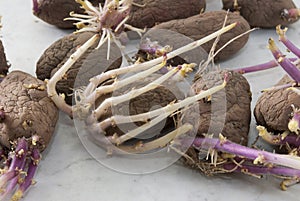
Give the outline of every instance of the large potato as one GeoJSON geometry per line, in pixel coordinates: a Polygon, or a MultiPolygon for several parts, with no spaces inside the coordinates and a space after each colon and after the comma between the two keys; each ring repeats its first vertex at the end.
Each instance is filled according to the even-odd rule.
{"type": "MultiPolygon", "coordinates": [[[[165,29],[177,32],[196,40],[200,39],[222,28],[227,12],[223,11],[210,11],[212,12],[207,12],[184,19],[174,20],[163,23],[153,27],[159,29],[165,29]]],[[[229,13],[228,16],[227,25],[231,23],[237,22],[238,24],[235,28],[221,35],[220,40],[218,43],[216,48],[217,50],[230,40],[235,37],[249,30],[250,26],[246,20],[238,14],[234,13],[229,13]]],[[[223,60],[231,56],[237,52],[245,45],[248,40],[249,34],[247,34],[242,37],[234,41],[228,46],[221,51],[215,58],[215,60],[223,60]]],[[[213,44],[214,40],[213,40],[202,45],[203,48],[208,52],[209,52],[213,44]]]]}
{"type": "Polygon", "coordinates": [[[49,97],[48,97],[44,82],[26,73],[19,71],[13,71],[6,76],[0,84],[0,105],[1,113],[5,113],[1,121],[0,126],[1,135],[0,136],[0,144],[6,147],[10,147],[10,142],[20,137],[24,137],[28,138],[34,135],[38,135],[40,138],[40,142],[44,145],[40,148],[43,150],[48,144],[53,134],[58,117],[58,109],[49,97]]]}
{"type": "MultiPolygon", "coordinates": [[[[293,23],[298,20],[298,17],[294,17],[290,18],[288,15],[288,10],[296,7],[292,0],[250,0],[252,1],[246,0],[238,0],[238,9],[240,13],[249,23],[253,27],[271,28],[276,26],[280,24],[285,26],[289,24],[293,23]]],[[[223,9],[228,10],[234,10],[234,0],[223,0],[223,9]]]]}

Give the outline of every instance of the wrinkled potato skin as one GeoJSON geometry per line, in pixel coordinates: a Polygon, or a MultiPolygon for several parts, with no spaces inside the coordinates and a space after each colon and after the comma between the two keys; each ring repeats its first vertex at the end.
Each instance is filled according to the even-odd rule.
{"type": "MultiPolygon", "coordinates": [[[[254,110],[254,114],[257,124],[264,126],[270,131],[277,132],[281,133],[288,130],[288,122],[291,117],[292,109],[291,105],[294,104],[296,108],[300,108],[300,100],[299,95],[294,92],[290,90],[284,89],[279,89],[281,90],[276,90],[263,93],[260,97],[257,102],[254,110]]],[[[293,83],[292,79],[286,74],[276,85],[282,85],[290,83],[293,83]]]]}
{"type": "MultiPolygon", "coordinates": [[[[64,93],[66,96],[66,100],[68,104],[72,104],[72,95],[74,87],[79,86],[85,86],[88,82],[90,78],[103,72],[107,70],[118,68],[121,64],[122,60],[120,50],[113,44],[111,45],[110,60],[106,61],[106,47],[108,46],[103,46],[97,50],[95,49],[99,42],[97,42],[92,46],[81,56],[79,60],[75,62],[73,66],[69,69],[65,78],[58,82],[56,88],[59,93],[64,93]]],[[[83,45],[94,33],[88,32],[82,32],[84,33],[71,34],[64,37],[58,40],[46,49],[39,59],[36,66],[36,72],[37,78],[41,80],[50,79],[54,74],[66,61],[76,50],[79,46],[83,45]]]]}
{"type": "MultiPolygon", "coordinates": [[[[54,25],[60,28],[74,28],[73,21],[67,20],[69,21],[64,21],[65,18],[70,17],[69,12],[73,11],[76,13],[83,13],[83,9],[80,8],[80,4],[76,3],[75,0],[42,0],[38,1],[40,2],[37,10],[33,9],[33,14],[35,15],[44,21],[52,25],[54,25]]],[[[97,5],[104,2],[104,0],[90,0],[90,1],[93,5],[97,5]]]]}
{"type": "Polygon", "coordinates": [[[133,5],[129,20],[128,19],[127,23],[138,28],[146,28],[144,27],[150,28],[157,24],[157,23],[166,22],[170,20],[187,18],[191,16],[196,15],[205,10],[206,4],[205,0],[135,0],[133,2],[142,6],[133,5]]]}
{"type": "Polygon", "coordinates": [[[30,137],[36,134],[42,137],[40,141],[45,145],[42,149],[46,147],[50,141],[53,134],[58,117],[58,110],[55,105],[48,96],[46,90],[33,89],[29,89],[24,86],[24,84],[36,84],[45,87],[45,83],[42,81],[26,73],[19,71],[13,71],[6,76],[0,84],[0,107],[5,113],[5,119],[0,124],[0,144],[8,148],[10,147],[10,142],[20,137],[30,137]]]}
{"type": "MultiPolygon", "coordinates": [[[[213,134],[216,138],[221,133],[230,140],[243,145],[247,145],[251,116],[251,94],[250,87],[247,80],[240,74],[235,72],[230,72],[225,70],[212,71],[202,75],[198,75],[191,89],[197,94],[202,90],[206,90],[223,82],[225,71],[229,76],[229,81],[224,90],[217,92],[211,96],[211,102],[203,99],[199,101],[198,108],[193,111],[188,110],[189,113],[197,112],[198,118],[195,118],[197,123],[192,124],[198,126],[197,135],[202,136],[205,134],[213,134]]],[[[188,121],[192,121],[194,119],[189,118],[188,121]]],[[[194,115],[189,114],[192,118],[194,115]]]]}
{"type": "MultiPolygon", "coordinates": [[[[297,19],[288,21],[283,19],[281,16],[283,9],[297,8],[296,7],[292,0],[238,0],[239,10],[240,14],[249,22],[250,26],[254,27],[271,28],[276,26],[280,24],[281,25],[285,26],[289,24],[293,23],[299,19],[297,19]]],[[[233,4],[234,0],[223,0],[223,10],[229,10],[227,9],[233,10],[233,4]]]]}
{"type": "MultiPolygon", "coordinates": [[[[154,27],[160,29],[166,29],[177,32],[196,40],[200,39],[222,28],[227,11],[212,11],[201,14],[197,15],[184,19],[177,20],[173,20],[168,22],[162,23],[154,27]]],[[[228,16],[227,25],[235,22],[239,22],[237,26],[231,30],[221,35],[220,40],[217,45],[216,50],[223,46],[227,42],[231,39],[249,30],[250,27],[247,21],[237,13],[229,13],[228,16]]],[[[234,41],[228,46],[219,53],[215,58],[215,60],[224,60],[228,58],[237,52],[245,45],[249,38],[249,34],[247,34],[242,37],[234,41]]],[[[214,40],[212,40],[202,45],[205,51],[209,52],[213,44],[214,40]]]]}
{"type": "Polygon", "coordinates": [[[3,45],[1,39],[0,42],[0,75],[6,75],[8,71],[9,67],[7,62],[5,53],[3,45]]]}

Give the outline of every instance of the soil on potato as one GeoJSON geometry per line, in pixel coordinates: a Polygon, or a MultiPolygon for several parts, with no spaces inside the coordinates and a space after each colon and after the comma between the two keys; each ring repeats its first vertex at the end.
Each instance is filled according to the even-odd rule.
{"type": "MultiPolygon", "coordinates": [[[[184,19],[176,20],[172,20],[158,25],[153,28],[160,29],[165,29],[177,32],[196,40],[200,39],[222,28],[224,21],[227,12],[223,11],[211,11],[184,19]]],[[[216,47],[216,51],[220,48],[230,40],[235,37],[249,30],[250,27],[247,21],[237,13],[228,13],[228,17],[226,25],[236,22],[238,23],[236,27],[229,31],[221,35],[220,40],[216,47]]],[[[220,52],[215,58],[215,60],[224,60],[228,58],[236,53],[248,42],[249,34],[247,34],[234,41],[220,52]]],[[[213,44],[214,40],[212,40],[202,45],[202,46],[206,52],[209,52],[213,44]]]]}
{"type": "MultiPolygon", "coordinates": [[[[64,93],[66,96],[66,102],[71,105],[72,103],[72,99],[73,89],[77,87],[84,86],[88,83],[89,79],[108,70],[119,68],[122,62],[121,52],[117,46],[113,43],[110,50],[110,59],[108,60],[106,59],[107,51],[107,44],[104,44],[100,49],[95,49],[99,41],[95,41],[97,42],[87,50],[73,65],[68,71],[66,75],[62,80],[58,82],[56,88],[59,93],[64,93]]],[[[36,65],[36,74],[38,78],[42,80],[49,79],[53,76],[55,72],[59,69],[76,50],[79,46],[83,45],[94,33],[90,32],[84,32],[82,33],[76,33],[70,34],[58,40],[46,49],[38,61],[36,65]]]]}
{"type": "Polygon", "coordinates": [[[41,143],[42,141],[45,147],[41,147],[42,151],[47,146],[50,141],[53,134],[58,117],[58,110],[53,102],[48,96],[45,87],[46,87],[44,82],[26,73],[19,71],[13,71],[7,75],[0,84],[0,108],[5,114],[5,118],[1,121],[0,126],[1,133],[0,136],[0,144],[8,148],[11,146],[10,142],[20,137],[31,137],[32,135],[36,135],[40,136],[41,143]],[[41,88],[29,88],[30,83],[41,88]]]}
{"type": "MultiPolygon", "coordinates": [[[[283,10],[286,9],[296,8],[296,7],[292,0],[262,0],[238,0],[239,11],[242,16],[247,20],[252,27],[273,28],[280,24],[284,26],[291,24],[295,22],[300,18],[288,20],[284,19],[283,10]]],[[[234,10],[234,0],[223,0],[223,10],[234,10]]]]}
{"type": "MultiPolygon", "coordinates": [[[[300,108],[300,100],[299,95],[294,92],[290,90],[284,89],[279,89],[281,90],[276,90],[265,92],[260,96],[257,102],[254,110],[254,114],[257,124],[266,127],[270,131],[277,133],[281,133],[288,130],[288,123],[291,117],[292,109],[291,105],[294,104],[296,108],[300,108]]],[[[286,74],[275,86],[294,83],[292,79],[286,74]]]]}
{"type": "Polygon", "coordinates": [[[8,62],[7,62],[5,53],[3,45],[1,39],[0,42],[0,77],[3,76],[5,76],[8,72],[9,67],[8,62]]]}

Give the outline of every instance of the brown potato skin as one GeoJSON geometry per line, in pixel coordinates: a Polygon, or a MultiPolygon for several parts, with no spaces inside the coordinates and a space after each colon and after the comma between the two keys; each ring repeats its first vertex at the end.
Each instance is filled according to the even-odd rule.
{"type": "Polygon", "coordinates": [[[157,24],[157,23],[166,22],[170,20],[186,18],[200,13],[204,11],[206,7],[206,0],[134,0],[134,3],[145,6],[137,6],[133,5],[129,20],[128,19],[127,23],[135,27],[140,28],[150,28],[157,24]]]}
{"type": "MultiPolygon", "coordinates": [[[[199,136],[203,136],[203,134],[213,134],[216,138],[221,133],[230,140],[243,145],[247,145],[251,116],[251,102],[252,98],[249,83],[240,73],[224,70],[220,70],[216,71],[211,71],[202,75],[197,74],[194,84],[192,85],[192,89],[197,95],[202,90],[206,90],[214,86],[222,84],[225,72],[229,75],[229,80],[224,90],[219,91],[211,96],[211,102],[203,99],[198,102],[198,109],[193,111],[188,110],[189,113],[197,112],[198,118],[196,122],[198,122],[197,135],[199,136]]],[[[194,116],[190,114],[190,118],[194,116]]],[[[189,119],[190,122],[193,119],[189,119]]]]}
{"type": "Polygon", "coordinates": [[[8,62],[7,62],[5,53],[3,45],[1,39],[0,41],[0,75],[5,76],[8,72],[9,67],[8,62]]]}
{"type": "MultiPolygon", "coordinates": [[[[162,23],[154,27],[160,29],[165,29],[178,32],[195,40],[200,39],[222,28],[227,11],[211,11],[184,19],[177,20],[173,20],[168,22],[162,23]]],[[[229,13],[228,16],[227,25],[238,21],[238,25],[234,28],[226,33],[222,34],[216,48],[216,50],[223,46],[227,42],[231,39],[249,30],[250,26],[246,20],[238,14],[234,13],[229,13]]],[[[215,60],[224,60],[235,54],[237,52],[245,45],[249,38],[249,34],[247,34],[242,37],[234,41],[228,46],[219,53],[215,58],[215,60]]],[[[212,40],[202,45],[205,51],[209,52],[213,44],[214,40],[212,40]]]]}
{"type": "MultiPolygon", "coordinates": [[[[126,23],[139,28],[148,28],[153,27],[157,23],[164,22],[175,19],[180,19],[192,16],[204,11],[206,6],[205,0],[138,0],[134,0],[135,6],[133,4],[129,19],[126,23]]],[[[60,28],[74,28],[73,21],[64,21],[65,17],[69,17],[69,12],[73,11],[76,13],[83,13],[83,11],[80,7],[80,5],[73,0],[42,0],[39,6],[39,8],[33,11],[34,15],[35,15],[44,21],[48,23],[56,26],[60,28]]],[[[99,3],[103,4],[106,0],[89,0],[94,6],[98,6],[99,3]]]]}
{"type": "Polygon", "coordinates": [[[0,138],[0,144],[8,148],[11,146],[10,142],[20,137],[24,137],[28,138],[36,134],[40,136],[40,142],[43,142],[42,151],[49,143],[53,134],[58,117],[58,109],[48,96],[46,90],[32,89],[27,88],[23,85],[34,84],[46,87],[44,82],[26,73],[19,71],[13,71],[7,75],[0,84],[0,104],[1,110],[5,112],[5,119],[0,124],[0,129],[1,133],[0,138]]]}
{"type": "MultiPolygon", "coordinates": [[[[64,29],[71,28],[75,28],[73,24],[75,22],[73,21],[64,21],[65,18],[70,17],[69,12],[73,11],[76,13],[83,13],[83,9],[80,8],[80,4],[76,3],[75,0],[39,0],[39,5],[37,9],[33,9],[33,14],[44,21],[50,24],[64,29]]],[[[90,1],[93,5],[97,5],[100,3],[104,3],[105,0],[90,0],[90,1]]]]}
{"type": "MultiPolygon", "coordinates": [[[[285,26],[289,24],[293,23],[299,19],[289,20],[291,21],[285,20],[281,17],[281,12],[285,9],[296,8],[296,7],[292,0],[238,0],[239,10],[240,14],[247,20],[252,27],[271,28],[275,27],[279,24],[285,26]]],[[[234,0],[223,0],[223,10],[233,10],[233,4],[234,0]]]]}
{"type": "MultiPolygon", "coordinates": [[[[278,133],[281,133],[288,130],[288,122],[291,117],[292,109],[291,105],[294,104],[298,109],[300,106],[300,100],[299,95],[294,92],[290,90],[284,89],[279,89],[281,90],[276,90],[263,93],[259,98],[254,109],[254,114],[257,124],[266,127],[270,131],[278,133]]],[[[282,85],[290,83],[294,83],[292,79],[286,74],[276,85],[282,85]]]]}
{"type": "MultiPolygon", "coordinates": [[[[56,88],[59,93],[64,93],[66,96],[66,100],[68,104],[72,104],[72,95],[74,87],[81,86],[85,86],[88,82],[90,78],[103,72],[107,70],[114,69],[120,67],[122,60],[120,50],[113,44],[111,45],[110,60],[106,61],[106,47],[108,46],[103,46],[97,50],[95,49],[99,42],[96,42],[93,46],[88,49],[80,58],[68,71],[65,79],[63,79],[57,83],[57,87],[56,88]]],[[[85,32],[81,33],[76,33],[70,34],[56,41],[46,49],[39,59],[36,65],[36,72],[37,78],[41,80],[50,79],[59,68],[64,64],[71,54],[75,52],[77,48],[85,43],[85,42],[95,34],[91,32],[85,32]]]]}

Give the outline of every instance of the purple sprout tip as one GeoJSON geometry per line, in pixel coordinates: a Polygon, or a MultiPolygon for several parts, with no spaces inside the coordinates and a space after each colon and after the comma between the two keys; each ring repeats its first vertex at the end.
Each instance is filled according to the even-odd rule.
{"type": "Polygon", "coordinates": [[[39,4],[39,0],[32,0],[33,4],[33,11],[35,14],[39,12],[40,11],[39,4]]]}

